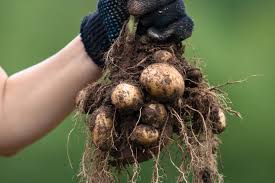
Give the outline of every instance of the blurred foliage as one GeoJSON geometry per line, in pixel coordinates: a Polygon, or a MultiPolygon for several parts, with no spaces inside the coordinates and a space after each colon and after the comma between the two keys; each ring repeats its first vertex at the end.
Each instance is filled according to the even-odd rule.
{"type": "MultiPolygon", "coordinates": [[[[187,41],[188,49],[187,55],[191,58],[196,57],[202,58],[205,72],[208,76],[209,81],[214,85],[220,84],[230,80],[237,80],[245,78],[250,75],[258,74],[259,77],[250,78],[247,82],[225,88],[233,102],[232,106],[243,114],[243,121],[229,116],[229,127],[222,137],[223,144],[221,148],[223,171],[226,183],[242,183],[246,182],[253,183],[263,182],[268,183],[275,182],[274,172],[275,154],[275,132],[275,120],[273,104],[275,103],[275,86],[274,82],[275,74],[273,70],[275,66],[274,58],[275,42],[275,26],[273,18],[275,18],[275,1],[243,0],[186,0],[189,14],[194,18],[196,25],[193,37],[187,41]]],[[[0,64],[10,75],[39,62],[56,52],[78,34],[80,21],[85,14],[95,9],[95,1],[85,0],[80,1],[70,0],[28,0],[24,1],[14,0],[0,0],[0,64]]],[[[0,158],[0,183],[6,183],[27,182],[31,183],[66,182],[77,182],[77,175],[83,147],[84,138],[80,128],[76,129],[71,137],[69,152],[73,165],[73,169],[70,168],[67,152],[67,138],[69,131],[73,128],[75,119],[71,116],[46,137],[22,152],[18,156],[8,159],[0,158]]],[[[174,182],[176,173],[166,159],[163,163],[165,167],[168,180],[164,182],[174,182]]],[[[149,162],[144,164],[142,173],[141,182],[149,182],[151,163],[149,162]]]]}

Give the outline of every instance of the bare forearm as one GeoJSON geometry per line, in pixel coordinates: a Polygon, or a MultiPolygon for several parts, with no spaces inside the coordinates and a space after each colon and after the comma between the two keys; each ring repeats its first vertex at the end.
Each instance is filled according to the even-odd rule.
{"type": "Polygon", "coordinates": [[[16,151],[34,142],[55,127],[73,110],[75,97],[78,91],[82,89],[89,81],[94,81],[100,76],[100,70],[90,59],[86,53],[79,37],[78,37],[65,48],[54,56],[39,64],[16,74],[7,79],[4,89],[2,107],[2,117],[0,120],[0,148],[16,151]]]}

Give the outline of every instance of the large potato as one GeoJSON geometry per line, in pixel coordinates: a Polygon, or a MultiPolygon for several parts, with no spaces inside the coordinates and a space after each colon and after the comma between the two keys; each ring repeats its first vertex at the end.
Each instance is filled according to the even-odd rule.
{"type": "Polygon", "coordinates": [[[111,95],[112,104],[118,109],[125,110],[129,109],[133,110],[137,110],[140,109],[140,108],[143,103],[143,96],[139,88],[135,86],[126,83],[122,83],[118,85],[117,85],[113,91],[111,95]]]}
{"type": "Polygon", "coordinates": [[[185,85],[183,77],[173,66],[165,63],[156,63],[147,67],[142,73],[140,77],[140,81],[150,95],[160,101],[167,102],[171,102],[175,100],[177,98],[183,95],[185,87],[185,85]]]}
{"type": "Polygon", "coordinates": [[[97,147],[102,150],[107,150],[111,148],[112,133],[113,125],[113,115],[112,111],[110,107],[103,106],[96,110],[92,115],[90,119],[90,127],[92,134],[92,140],[96,147],[97,147]]]}

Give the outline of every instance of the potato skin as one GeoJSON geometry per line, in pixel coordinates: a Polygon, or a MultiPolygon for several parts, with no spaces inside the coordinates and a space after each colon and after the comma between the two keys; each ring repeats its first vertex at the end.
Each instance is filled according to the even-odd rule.
{"type": "Polygon", "coordinates": [[[159,50],[155,52],[153,56],[153,59],[157,62],[169,63],[170,62],[173,60],[173,56],[169,51],[163,50],[159,50]]]}
{"type": "Polygon", "coordinates": [[[132,133],[131,140],[134,141],[139,144],[143,145],[148,146],[152,145],[157,142],[160,136],[159,131],[154,128],[147,125],[145,125],[141,124],[137,126],[132,133]]]}
{"type": "Polygon", "coordinates": [[[194,88],[198,86],[199,84],[203,82],[203,76],[201,70],[197,68],[193,68],[189,70],[187,70],[186,77],[186,82],[185,80],[186,87],[194,88]]]}
{"type": "Polygon", "coordinates": [[[225,131],[226,127],[227,127],[226,118],[224,111],[220,108],[217,107],[212,113],[212,116],[210,117],[214,118],[212,120],[212,127],[213,133],[218,134],[220,134],[225,131]]]}
{"type": "Polygon", "coordinates": [[[143,103],[143,96],[141,90],[137,87],[133,85],[125,83],[121,83],[115,87],[111,95],[112,104],[118,109],[123,110],[139,110],[143,103]]]}
{"type": "Polygon", "coordinates": [[[183,95],[185,87],[183,76],[178,72],[176,68],[171,65],[164,63],[156,63],[147,67],[142,73],[140,77],[140,82],[145,88],[149,94],[157,100],[163,102],[172,102],[179,97],[183,95]]]}
{"type": "Polygon", "coordinates": [[[166,109],[164,105],[162,104],[158,104],[152,103],[144,106],[142,110],[142,116],[141,114],[142,123],[143,123],[147,124],[156,128],[158,128],[162,127],[165,123],[167,119],[168,114],[166,109]]]}
{"type": "Polygon", "coordinates": [[[111,138],[112,133],[113,123],[113,113],[110,107],[103,106],[96,110],[92,115],[90,119],[90,129],[92,133],[91,134],[92,138],[92,142],[93,142],[95,146],[104,151],[106,151],[110,149],[111,147],[111,142],[112,136],[111,138]]]}

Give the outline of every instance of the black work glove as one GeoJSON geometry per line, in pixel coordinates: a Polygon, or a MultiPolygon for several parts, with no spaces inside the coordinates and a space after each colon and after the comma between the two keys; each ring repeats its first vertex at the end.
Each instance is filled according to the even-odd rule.
{"type": "Polygon", "coordinates": [[[113,42],[118,37],[124,22],[129,18],[129,13],[139,18],[140,22],[138,32],[138,34],[146,34],[155,41],[167,42],[179,42],[191,36],[193,28],[193,21],[186,14],[184,4],[182,0],[99,0],[97,11],[85,17],[81,25],[81,36],[86,50],[89,55],[98,66],[102,67],[104,66],[103,55],[109,48],[113,42]]]}

